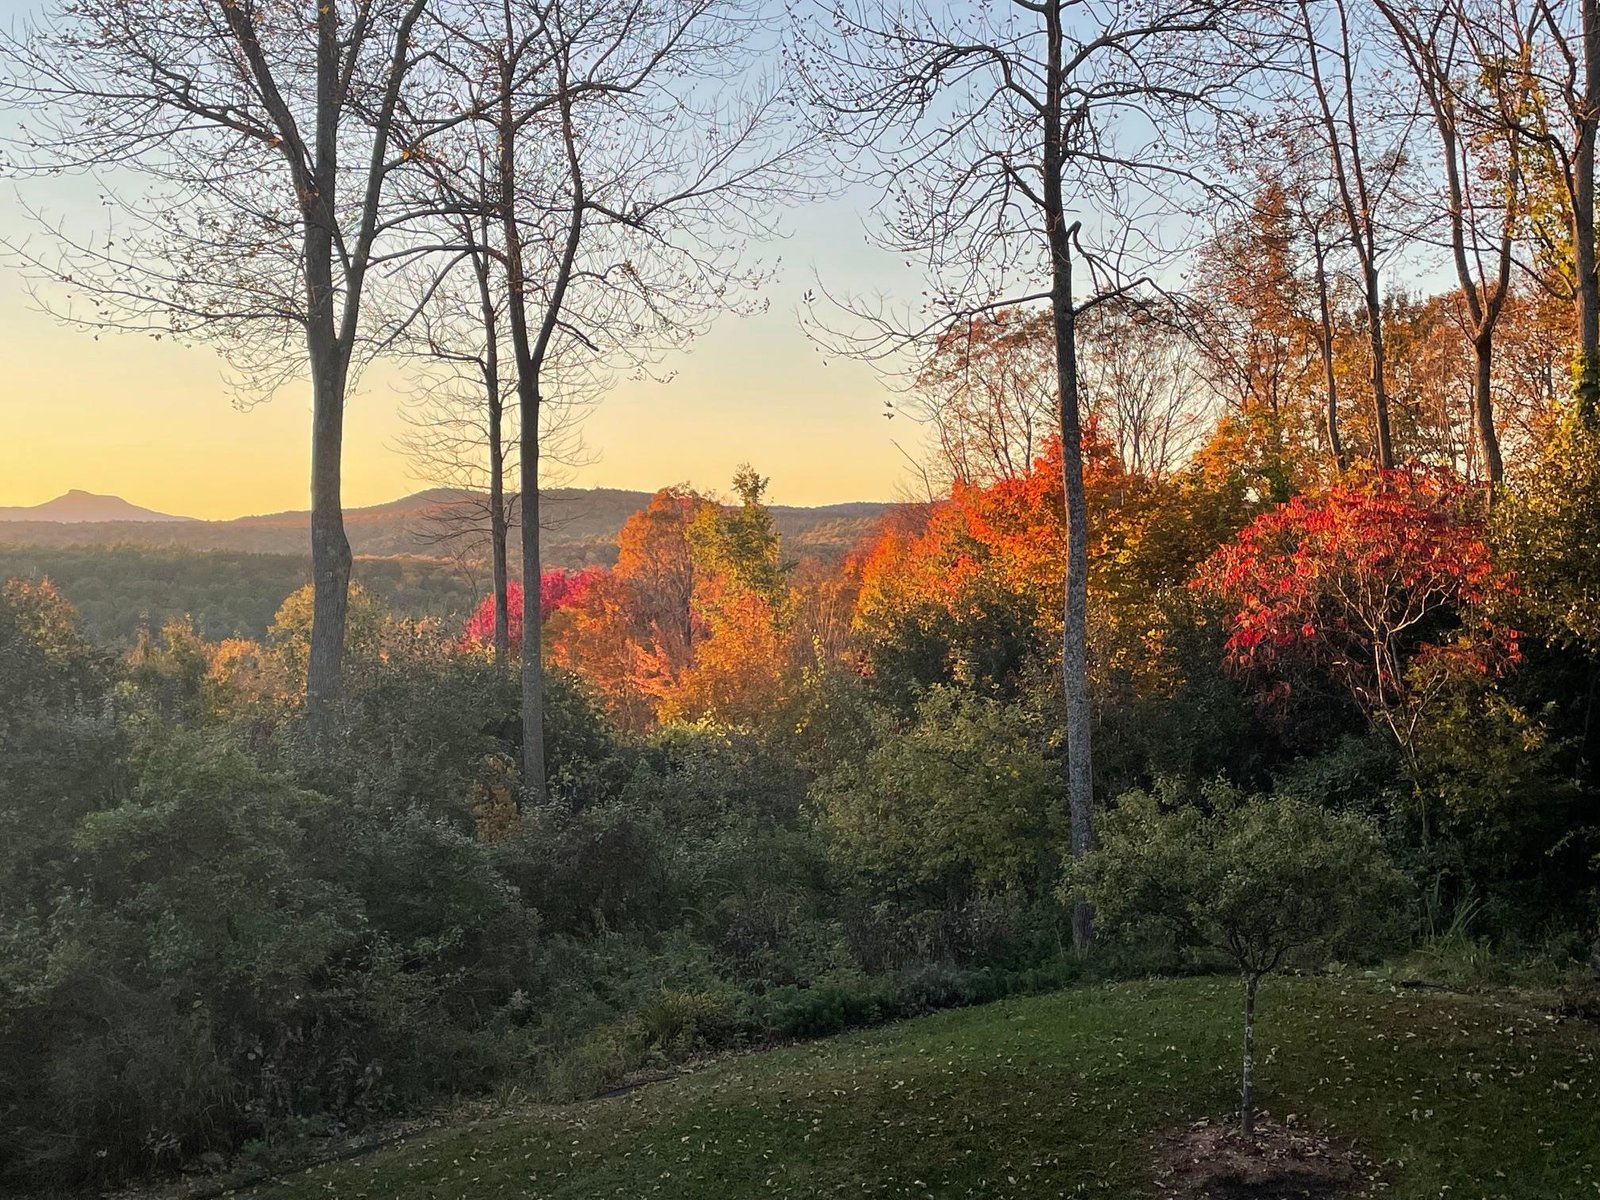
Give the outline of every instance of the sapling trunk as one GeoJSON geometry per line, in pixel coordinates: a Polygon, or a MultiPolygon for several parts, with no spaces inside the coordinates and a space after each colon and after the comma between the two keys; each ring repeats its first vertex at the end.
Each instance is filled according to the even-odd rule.
{"type": "Polygon", "coordinates": [[[1248,974],[1245,983],[1244,1029],[1240,1105],[1240,1126],[1242,1134],[1247,1137],[1253,1135],[1255,1119],[1253,1085],[1254,1030],[1256,999],[1260,978],[1259,974],[1248,974]]]}

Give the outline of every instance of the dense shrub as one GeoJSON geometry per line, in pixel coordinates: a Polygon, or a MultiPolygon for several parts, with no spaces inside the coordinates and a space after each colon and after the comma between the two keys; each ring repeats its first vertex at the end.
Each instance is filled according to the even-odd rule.
{"type": "Polygon", "coordinates": [[[886,717],[878,740],[861,761],[845,763],[819,783],[815,793],[841,860],[888,891],[912,888],[932,897],[1018,890],[1048,870],[1061,842],[1054,783],[1047,766],[1039,724],[1026,709],[952,687],[930,689],[910,722],[886,717]]]}

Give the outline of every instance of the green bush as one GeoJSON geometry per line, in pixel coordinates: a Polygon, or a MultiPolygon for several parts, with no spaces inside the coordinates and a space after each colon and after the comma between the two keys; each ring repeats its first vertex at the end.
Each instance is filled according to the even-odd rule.
{"type": "Polygon", "coordinates": [[[1058,789],[1048,762],[1041,723],[1026,709],[949,686],[927,692],[909,721],[881,713],[877,740],[861,761],[841,763],[812,788],[812,799],[823,819],[833,854],[869,894],[892,897],[905,909],[954,912],[978,896],[1041,894],[1059,859],[1063,835],[1058,789]]]}

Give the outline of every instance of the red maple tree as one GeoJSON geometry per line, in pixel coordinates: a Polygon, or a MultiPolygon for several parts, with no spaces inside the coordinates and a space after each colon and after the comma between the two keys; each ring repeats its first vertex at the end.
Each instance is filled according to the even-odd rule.
{"type": "MultiPolygon", "coordinates": [[[[540,596],[542,617],[547,621],[555,611],[579,605],[597,579],[606,573],[602,567],[589,567],[576,570],[557,568],[546,571],[541,578],[540,596]]],[[[494,634],[494,595],[485,596],[463,627],[461,645],[465,648],[477,648],[492,645],[494,634]]],[[[514,654],[521,643],[523,590],[520,581],[511,580],[507,583],[508,640],[514,654]]]]}
{"type": "Polygon", "coordinates": [[[1345,688],[1369,717],[1384,724],[1408,753],[1426,703],[1458,672],[1501,672],[1517,661],[1517,631],[1497,624],[1482,611],[1487,595],[1513,587],[1509,574],[1496,567],[1485,537],[1481,494],[1442,472],[1414,468],[1353,476],[1317,494],[1298,496],[1257,518],[1204,563],[1191,585],[1228,605],[1226,654],[1233,670],[1272,681],[1269,697],[1285,695],[1296,668],[1319,668],[1345,688]]]}

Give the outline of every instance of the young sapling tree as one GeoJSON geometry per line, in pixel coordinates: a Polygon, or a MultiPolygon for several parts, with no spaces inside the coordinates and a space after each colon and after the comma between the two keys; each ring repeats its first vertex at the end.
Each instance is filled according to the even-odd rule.
{"type": "Polygon", "coordinates": [[[1245,796],[1222,784],[1207,789],[1197,802],[1138,792],[1123,796],[1102,821],[1100,845],[1072,871],[1072,885],[1095,906],[1105,928],[1166,932],[1184,943],[1221,950],[1234,962],[1245,985],[1239,1124],[1243,1135],[1252,1136],[1255,1124],[1254,1039],[1258,994],[1263,978],[1289,962],[1322,963],[1336,955],[1381,945],[1395,914],[1403,910],[1404,879],[1388,857],[1376,829],[1365,819],[1279,796],[1245,796]]]}

